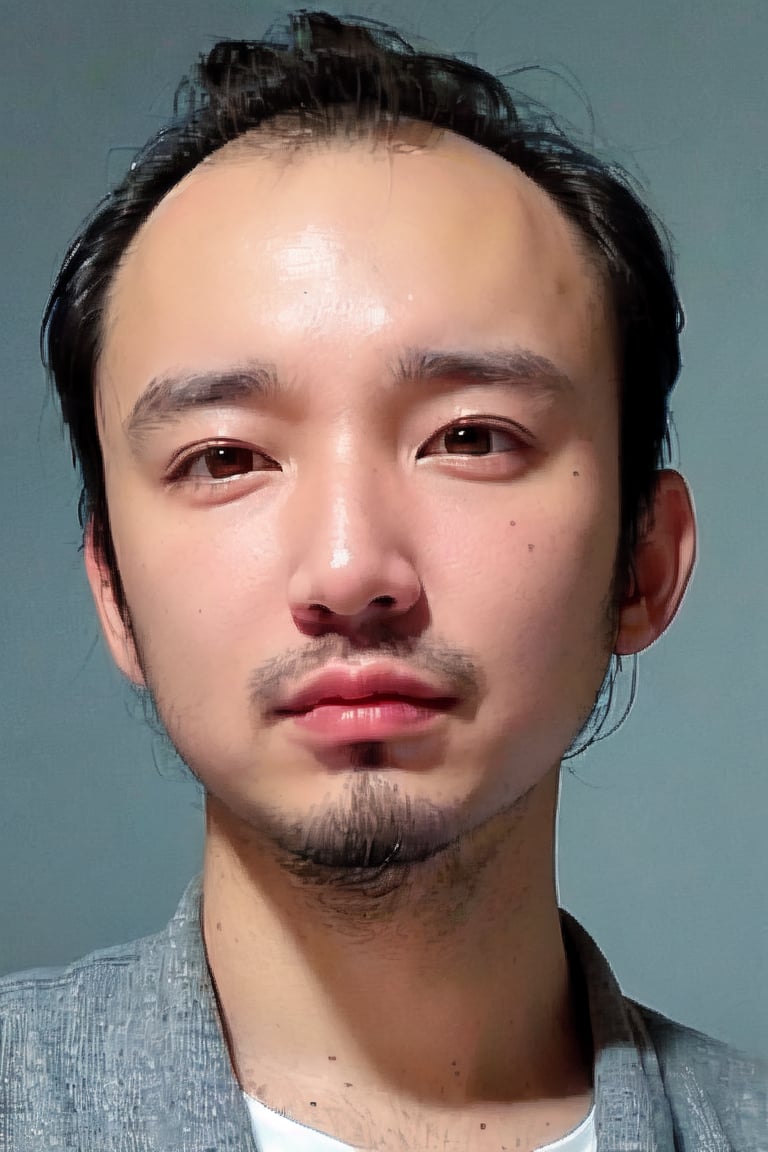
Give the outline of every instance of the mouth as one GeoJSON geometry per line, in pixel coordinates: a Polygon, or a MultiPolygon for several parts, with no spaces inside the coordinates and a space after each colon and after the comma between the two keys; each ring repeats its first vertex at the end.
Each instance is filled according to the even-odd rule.
{"type": "Polygon", "coordinates": [[[274,717],[289,721],[305,740],[321,745],[346,744],[407,738],[429,731],[456,707],[458,698],[414,678],[370,668],[352,669],[327,673],[305,687],[274,710],[274,717]]]}

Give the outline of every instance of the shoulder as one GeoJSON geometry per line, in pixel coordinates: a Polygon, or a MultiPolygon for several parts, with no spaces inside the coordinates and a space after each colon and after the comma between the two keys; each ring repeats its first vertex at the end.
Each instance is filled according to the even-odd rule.
{"type": "Polygon", "coordinates": [[[595,1097],[599,1131],[608,1138],[605,1147],[654,1147],[686,1152],[768,1152],[768,1065],[708,1036],[677,1023],[623,995],[610,965],[588,932],[568,912],[562,912],[562,926],[576,997],[587,1004],[594,1051],[595,1097]]]}
{"type": "Polygon", "coordinates": [[[135,1115],[155,1116],[147,1102],[164,1102],[157,1115],[182,1108],[175,1096],[180,1069],[187,1056],[186,1038],[194,1033],[200,1049],[214,1046],[217,1039],[200,930],[198,889],[192,884],[172,920],[160,933],[125,944],[97,951],[63,968],[29,970],[0,979],[0,1151],[6,1146],[20,1152],[43,1146],[43,1133],[52,1147],[119,1148],[123,1128],[135,1115]]]}
{"type": "Polygon", "coordinates": [[[33,1064],[50,1072],[55,1062],[62,1067],[77,1057],[81,1044],[87,1039],[91,1046],[96,1045],[100,1021],[108,1021],[112,1029],[120,1026],[149,994],[147,975],[151,968],[147,961],[156,950],[158,937],[149,937],[131,943],[97,951],[65,967],[36,969],[0,978],[0,1074],[14,1068],[19,1071],[33,1064]]]}
{"type": "Polygon", "coordinates": [[[201,896],[199,878],[190,884],[171,922],[158,934],[93,953],[64,968],[28,971],[0,980],[0,1151],[35,1152],[42,1148],[75,1148],[82,1152],[155,1152],[172,1148],[184,1152],[239,1152],[250,1146],[247,1110],[231,1067],[208,971],[200,922],[201,896]]]}
{"type": "MultiPolygon", "coordinates": [[[[76,1019],[79,1035],[87,1034],[89,1044],[97,1043],[100,1022],[107,1022],[113,1042],[122,1026],[134,1026],[146,1016],[146,1023],[161,1024],[163,1013],[177,1008],[181,992],[196,993],[205,973],[204,953],[199,925],[200,889],[199,878],[190,884],[169,924],[159,932],[127,943],[95,951],[64,967],[31,970],[0,978],[0,1036],[11,1034],[23,1038],[25,1045],[45,1044],[72,1027],[76,1019]]],[[[0,1047],[0,1060],[9,1058],[7,1042],[0,1047]]]]}
{"type": "Polygon", "coordinates": [[[654,1011],[633,1001],[626,1000],[627,1011],[637,1031],[640,1049],[657,1064],[672,1115],[677,1146],[686,1150],[703,1147],[728,1148],[740,1152],[768,1152],[768,1064],[713,1038],[673,1021],[654,1011]]]}
{"type": "Polygon", "coordinates": [[[178,998],[173,989],[199,984],[205,964],[200,925],[201,882],[199,876],[189,884],[170,922],[160,931],[133,941],[95,951],[68,965],[56,968],[38,968],[0,978],[0,1027],[7,1027],[10,1021],[25,1020],[29,1027],[52,1015],[51,1024],[65,1026],[68,1010],[84,1019],[107,1008],[106,1017],[114,1023],[123,1012],[139,1010],[142,1006],[155,1011],[165,1003],[173,1004],[178,998]]]}
{"type": "Polygon", "coordinates": [[[0,1147],[26,1152],[42,1146],[92,1148],[91,1129],[100,1129],[104,1149],[113,1147],[104,1126],[93,1118],[105,1111],[117,1117],[123,1112],[120,1096],[125,1074],[123,1060],[131,1065],[130,1051],[137,1051],[137,1037],[146,1032],[152,1014],[140,1002],[148,997],[144,959],[151,948],[150,939],[97,952],[61,969],[36,969],[0,979],[0,1147]]]}
{"type": "Polygon", "coordinates": [[[131,982],[132,970],[141,965],[155,950],[162,937],[162,933],[130,942],[97,950],[65,966],[32,969],[0,977],[0,1020],[5,1019],[9,1013],[43,1009],[49,1001],[57,1003],[60,1008],[69,1001],[78,1002],[86,990],[90,996],[109,996],[115,992],[118,984],[131,982]]]}

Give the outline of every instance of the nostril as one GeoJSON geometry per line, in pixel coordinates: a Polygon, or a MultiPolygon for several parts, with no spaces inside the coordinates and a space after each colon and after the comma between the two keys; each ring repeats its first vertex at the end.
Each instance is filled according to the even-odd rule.
{"type": "Polygon", "coordinates": [[[328,607],[320,603],[313,603],[308,605],[308,610],[312,612],[316,612],[321,615],[330,615],[331,611],[328,607]]]}
{"type": "Polygon", "coordinates": [[[384,595],[374,598],[371,602],[371,604],[384,607],[393,607],[396,602],[394,597],[390,595],[384,595]]]}

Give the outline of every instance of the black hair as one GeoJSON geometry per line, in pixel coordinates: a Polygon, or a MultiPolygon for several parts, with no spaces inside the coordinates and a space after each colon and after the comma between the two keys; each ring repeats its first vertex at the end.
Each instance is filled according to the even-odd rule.
{"type": "Polygon", "coordinates": [[[684,318],[674,283],[669,246],[661,228],[633,190],[631,179],[619,167],[602,161],[570,139],[549,117],[526,112],[498,78],[466,61],[445,55],[417,51],[394,30],[376,22],[302,11],[290,16],[282,30],[261,41],[225,41],[217,44],[177,89],[173,120],[138,153],[121,183],[100,202],[69,248],[45,310],[41,341],[82,478],[80,525],[91,525],[96,548],[109,574],[125,620],[129,620],[112,541],[95,407],[94,383],[111,283],[126,249],[155,206],[194,167],[225,144],[287,116],[296,118],[307,139],[355,130],[363,132],[411,119],[459,134],[508,160],[542,188],[574,225],[601,271],[613,313],[619,362],[621,522],[617,569],[620,581],[629,579],[633,550],[651,511],[657,474],[667,445],[668,399],[680,369],[679,336],[684,318]]]}

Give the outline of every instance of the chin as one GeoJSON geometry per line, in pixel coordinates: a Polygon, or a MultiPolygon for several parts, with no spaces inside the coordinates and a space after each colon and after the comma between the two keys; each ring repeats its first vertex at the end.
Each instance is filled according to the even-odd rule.
{"type": "Polygon", "coordinates": [[[259,843],[288,874],[314,887],[381,894],[400,887],[423,866],[468,844],[474,834],[500,816],[523,810],[530,786],[512,790],[512,796],[496,791],[493,796],[442,788],[443,801],[436,801],[434,776],[430,781],[396,763],[388,745],[370,742],[346,747],[343,774],[338,776],[332,789],[323,788],[322,800],[306,800],[306,791],[300,788],[290,797],[283,793],[281,807],[251,803],[245,810],[240,804],[226,805],[259,843]],[[301,811],[301,791],[306,805],[301,811]]]}

